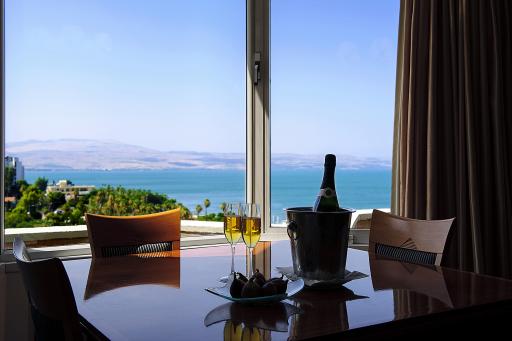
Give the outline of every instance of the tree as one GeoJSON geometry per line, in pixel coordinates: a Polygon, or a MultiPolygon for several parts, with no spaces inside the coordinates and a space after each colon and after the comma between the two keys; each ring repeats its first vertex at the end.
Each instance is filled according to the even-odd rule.
{"type": "Polygon", "coordinates": [[[11,211],[13,212],[6,212],[5,221],[5,227],[8,228],[24,227],[26,224],[30,219],[30,218],[26,213],[11,211]]]}
{"type": "Polygon", "coordinates": [[[38,187],[32,185],[23,190],[21,198],[18,202],[16,208],[12,210],[16,213],[29,215],[31,219],[40,219],[42,215],[41,209],[46,208],[47,206],[47,199],[45,195],[40,191],[38,187]]]}
{"type": "MultiPolygon", "coordinates": [[[[85,212],[108,215],[124,216],[129,215],[137,215],[155,213],[178,208],[181,210],[180,214],[182,219],[190,218],[190,210],[177,201],[162,194],[156,193],[146,190],[126,189],[122,187],[115,188],[107,185],[107,187],[98,189],[91,192],[87,197],[79,197],[79,202],[84,201],[82,205],[85,212]]],[[[79,207],[77,204],[73,206],[79,207]]]]}
{"type": "Polygon", "coordinates": [[[5,196],[9,197],[12,196],[16,196],[17,189],[15,179],[15,169],[12,167],[5,167],[4,178],[5,192],[5,196]]]}
{"type": "Polygon", "coordinates": [[[211,214],[201,216],[201,217],[196,218],[200,221],[212,221],[223,222],[224,220],[224,214],[222,213],[209,213],[211,214]]]}
{"type": "Polygon", "coordinates": [[[199,205],[196,205],[195,209],[197,214],[197,216],[199,216],[202,210],[203,209],[201,205],[197,204],[199,205]]]}
{"type": "MultiPolygon", "coordinates": [[[[150,214],[179,208],[181,219],[191,219],[191,213],[189,209],[175,199],[169,198],[165,195],[146,190],[126,189],[122,187],[113,188],[109,186],[94,190],[86,195],[79,196],[77,191],[67,201],[64,193],[58,192],[46,193],[42,190],[44,183],[48,181],[44,178],[31,185],[24,181],[15,182],[20,190],[19,199],[14,207],[6,212],[5,219],[7,227],[27,227],[84,224],[84,216],[86,212],[99,214],[120,216],[150,214]]],[[[201,206],[199,212],[203,211],[201,206]]]]}
{"type": "Polygon", "coordinates": [[[80,209],[76,208],[75,208],[69,212],[69,222],[74,225],[85,224],[84,215],[84,214],[80,209]]]}
{"type": "Polygon", "coordinates": [[[34,185],[34,186],[38,188],[40,191],[45,192],[48,184],[48,179],[43,177],[39,177],[35,180],[34,185]]]}
{"type": "Polygon", "coordinates": [[[149,192],[147,195],[147,199],[146,199],[148,203],[159,205],[164,203],[166,199],[164,196],[155,193],[149,192]]]}
{"type": "Polygon", "coordinates": [[[206,215],[208,214],[207,211],[208,208],[211,204],[210,200],[208,198],[204,200],[205,214],[206,215]]]}
{"type": "Polygon", "coordinates": [[[5,189],[5,197],[16,197],[16,199],[20,199],[22,194],[21,192],[30,185],[24,180],[19,180],[15,181],[15,168],[11,167],[5,167],[4,179],[5,189]]]}
{"type": "Polygon", "coordinates": [[[17,195],[15,195],[18,199],[21,198],[23,191],[29,187],[30,186],[27,181],[23,180],[18,180],[16,181],[17,195]]]}
{"type": "Polygon", "coordinates": [[[222,202],[219,206],[220,209],[223,214],[227,206],[227,203],[226,202],[222,202]]]}
{"type": "Polygon", "coordinates": [[[64,193],[60,192],[49,192],[47,196],[49,206],[49,210],[52,212],[56,210],[58,208],[66,203],[65,197],[64,193]]]}

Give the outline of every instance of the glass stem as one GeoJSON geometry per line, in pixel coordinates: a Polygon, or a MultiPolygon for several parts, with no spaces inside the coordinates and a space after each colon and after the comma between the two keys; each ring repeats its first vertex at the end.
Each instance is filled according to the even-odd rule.
{"type": "Polygon", "coordinates": [[[233,244],[231,244],[232,257],[231,268],[231,274],[233,274],[235,272],[234,267],[234,261],[235,249],[235,245],[233,244]]]}
{"type": "Polygon", "coordinates": [[[253,252],[252,248],[248,248],[249,250],[249,269],[248,278],[250,278],[253,274],[253,252]]]}

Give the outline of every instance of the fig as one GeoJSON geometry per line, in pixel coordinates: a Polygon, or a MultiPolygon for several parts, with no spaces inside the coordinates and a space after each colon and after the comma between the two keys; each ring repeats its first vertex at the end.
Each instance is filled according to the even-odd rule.
{"type": "Polygon", "coordinates": [[[285,304],[281,303],[278,303],[272,306],[272,311],[268,313],[262,315],[262,321],[266,327],[267,327],[271,330],[275,330],[278,324],[287,324],[288,316],[285,304]]]}
{"type": "Polygon", "coordinates": [[[276,286],[277,292],[277,294],[283,294],[286,292],[288,280],[283,280],[283,276],[280,278],[275,278],[271,280],[271,284],[272,283],[276,286]]]}
{"type": "Polygon", "coordinates": [[[263,274],[260,273],[258,269],[256,269],[256,270],[252,277],[250,278],[254,278],[254,281],[261,287],[265,284],[266,280],[263,274]]]}
{"type": "Polygon", "coordinates": [[[262,296],[262,288],[256,283],[254,278],[252,276],[247,283],[243,286],[241,293],[241,297],[245,298],[249,298],[258,297],[262,296]]]}
{"type": "Polygon", "coordinates": [[[277,288],[275,284],[269,281],[270,282],[265,283],[262,288],[263,294],[263,296],[269,296],[276,295],[277,293],[277,288]]]}
{"type": "Polygon", "coordinates": [[[275,277],[271,278],[268,280],[269,282],[281,279],[282,280],[284,276],[282,273],[281,277],[275,277]]]}
{"type": "Polygon", "coordinates": [[[235,298],[240,298],[242,293],[242,290],[245,284],[237,275],[237,273],[235,273],[234,276],[234,278],[231,284],[230,289],[230,295],[235,298]]]}
{"type": "Polygon", "coordinates": [[[239,279],[243,281],[244,283],[244,284],[248,281],[247,277],[246,277],[242,274],[238,272],[235,273],[238,275],[239,279]]]}

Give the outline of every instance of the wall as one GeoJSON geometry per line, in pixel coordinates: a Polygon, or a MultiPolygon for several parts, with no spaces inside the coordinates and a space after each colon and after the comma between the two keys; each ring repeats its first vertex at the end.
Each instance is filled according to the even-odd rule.
{"type": "Polygon", "coordinates": [[[0,341],[17,341],[34,340],[33,329],[28,302],[20,273],[16,272],[16,268],[11,265],[2,264],[0,267],[0,341]]]}

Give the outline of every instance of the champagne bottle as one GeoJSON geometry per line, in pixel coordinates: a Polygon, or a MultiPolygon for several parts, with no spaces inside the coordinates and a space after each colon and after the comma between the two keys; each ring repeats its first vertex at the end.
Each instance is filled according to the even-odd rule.
{"type": "Polygon", "coordinates": [[[336,193],[335,186],[334,176],[336,163],[336,159],[335,155],[331,154],[327,154],[325,157],[324,170],[323,180],[321,185],[320,190],[313,208],[314,211],[325,212],[331,212],[339,210],[339,205],[336,193]]]}

